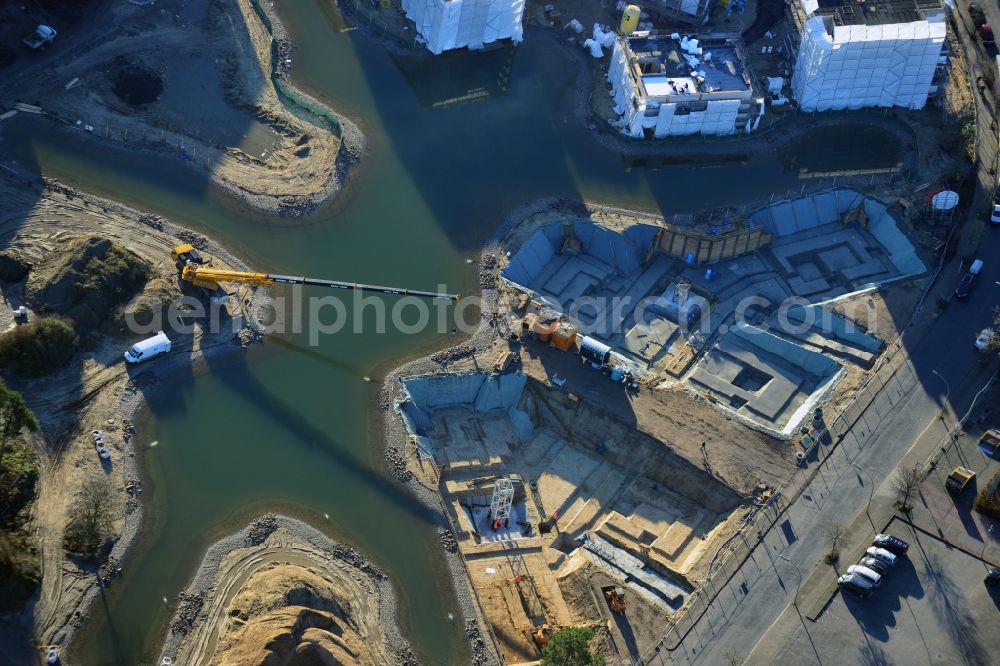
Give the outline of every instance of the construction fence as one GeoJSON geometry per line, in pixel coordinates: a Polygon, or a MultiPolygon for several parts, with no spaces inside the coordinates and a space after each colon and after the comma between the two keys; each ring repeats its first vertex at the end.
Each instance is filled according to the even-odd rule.
{"type": "Polygon", "coordinates": [[[755,251],[771,242],[772,236],[759,229],[736,229],[715,234],[668,226],[659,232],[655,245],[667,255],[682,259],[692,264],[704,264],[727,260],[755,251]]]}
{"type": "Polygon", "coordinates": [[[259,0],[250,0],[250,4],[271,37],[270,62],[270,78],[275,88],[279,94],[301,108],[326,122],[336,136],[341,137],[342,133],[341,123],[337,115],[324,105],[301,92],[294,89],[286,84],[282,78],[278,68],[280,57],[277,40],[274,34],[274,24],[269,14],[261,4],[259,0]]]}

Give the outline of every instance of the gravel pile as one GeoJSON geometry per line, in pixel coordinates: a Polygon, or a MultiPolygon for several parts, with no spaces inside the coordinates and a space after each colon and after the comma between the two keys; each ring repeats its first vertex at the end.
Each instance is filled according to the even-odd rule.
{"type": "Polygon", "coordinates": [[[171,621],[170,626],[171,632],[182,636],[187,634],[191,630],[204,602],[204,595],[200,593],[181,592],[177,596],[179,603],[178,607],[171,621]]]}
{"type": "Polygon", "coordinates": [[[412,472],[407,469],[406,461],[404,456],[396,446],[387,446],[384,455],[385,463],[387,471],[395,478],[404,483],[413,478],[412,472]]]}
{"type": "Polygon", "coordinates": [[[287,75],[291,70],[292,64],[291,60],[294,49],[294,44],[288,39],[284,37],[277,37],[274,42],[274,52],[276,59],[275,67],[277,75],[283,80],[287,80],[287,75]]]}
{"type": "Polygon", "coordinates": [[[165,220],[162,216],[147,213],[139,216],[137,221],[144,225],[159,231],[163,231],[165,220]]]}
{"type": "Polygon", "coordinates": [[[493,252],[484,252],[479,264],[479,273],[478,278],[480,289],[492,289],[496,287],[497,283],[498,258],[493,252]]]}
{"type": "Polygon", "coordinates": [[[119,575],[122,571],[120,563],[117,558],[109,555],[102,564],[98,571],[98,577],[102,586],[106,587],[110,582],[113,577],[119,575]]]}
{"type": "Polygon", "coordinates": [[[446,551],[452,553],[457,552],[458,548],[457,540],[452,532],[448,529],[440,528],[438,531],[438,536],[442,546],[446,551]]]}
{"type": "Polygon", "coordinates": [[[397,651],[396,656],[396,662],[398,666],[420,666],[420,662],[407,644],[397,651]]]}
{"type": "Polygon", "coordinates": [[[209,243],[207,238],[200,234],[189,230],[183,230],[177,233],[177,237],[183,241],[192,245],[199,250],[207,250],[209,243]]]}
{"type": "Polygon", "coordinates": [[[244,540],[244,546],[249,547],[259,545],[265,541],[278,527],[277,518],[275,514],[271,513],[259,517],[252,521],[247,528],[244,540]]]}
{"type": "Polygon", "coordinates": [[[470,647],[470,655],[472,666],[485,666],[485,664],[491,663],[491,655],[487,650],[481,634],[479,623],[475,620],[467,620],[466,626],[465,635],[470,647]]]}

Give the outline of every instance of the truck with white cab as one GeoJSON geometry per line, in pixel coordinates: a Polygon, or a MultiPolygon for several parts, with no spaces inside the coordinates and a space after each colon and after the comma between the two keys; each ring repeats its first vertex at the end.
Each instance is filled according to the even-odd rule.
{"type": "Polygon", "coordinates": [[[169,339],[163,331],[159,331],[156,335],[141,341],[132,346],[129,350],[125,352],[124,356],[126,363],[138,363],[167,352],[171,351],[171,343],[169,339]]]}
{"type": "Polygon", "coordinates": [[[41,50],[54,41],[57,34],[56,30],[49,25],[39,24],[33,33],[23,39],[23,42],[29,47],[35,50],[41,50]]]}

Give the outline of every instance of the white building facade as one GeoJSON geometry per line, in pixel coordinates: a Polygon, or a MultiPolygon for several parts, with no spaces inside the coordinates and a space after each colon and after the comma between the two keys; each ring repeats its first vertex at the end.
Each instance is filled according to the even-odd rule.
{"type": "Polygon", "coordinates": [[[908,11],[903,11],[898,2],[893,3],[895,11],[877,11],[879,5],[872,1],[872,9],[843,14],[836,8],[819,8],[816,0],[790,0],[794,3],[801,2],[800,42],[791,83],[793,96],[803,111],[817,111],[885,107],[923,108],[929,96],[937,91],[934,84],[937,68],[946,61],[942,53],[947,29],[944,14],[939,5],[921,9],[910,1],[908,11]],[[913,18],[904,22],[880,22],[900,18],[913,18]]]}
{"type": "Polygon", "coordinates": [[[479,49],[498,40],[511,39],[515,44],[523,40],[522,17],[526,0],[403,0],[402,7],[407,17],[414,21],[418,33],[425,41],[427,48],[436,55],[448,50],[460,48],[479,49]]]}
{"type": "Polygon", "coordinates": [[[764,111],[764,101],[757,93],[749,73],[745,67],[741,44],[736,36],[700,38],[652,33],[648,35],[617,39],[611,56],[608,77],[621,132],[630,136],[659,138],[697,134],[728,135],[755,130],[764,111]]]}

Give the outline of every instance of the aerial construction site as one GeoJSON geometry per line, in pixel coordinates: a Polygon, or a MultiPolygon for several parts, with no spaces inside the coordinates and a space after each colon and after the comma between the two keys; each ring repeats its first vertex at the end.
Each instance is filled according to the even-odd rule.
{"type": "Polygon", "coordinates": [[[581,0],[349,0],[276,3],[259,0],[31,0],[0,5],[0,533],[0,661],[20,664],[590,666],[761,664],[992,664],[1000,650],[1000,388],[1000,278],[996,44],[1000,8],[929,0],[657,0],[643,4],[581,0]]]}
{"type": "Polygon", "coordinates": [[[406,429],[414,474],[438,489],[469,575],[507,664],[532,661],[558,627],[582,625],[598,627],[603,653],[634,661],[655,648],[734,539],[745,538],[756,514],[774,503],[778,492],[827,436],[822,412],[850,393],[886,346],[869,328],[878,327],[873,313],[833,307],[924,276],[924,263],[885,206],[852,189],[838,188],[771,204],[743,216],[694,218],[682,226],[640,215],[597,209],[584,216],[541,210],[521,221],[500,242],[494,278],[497,299],[487,346],[442,363],[437,373],[403,376],[395,390],[395,410],[406,429]]]}

